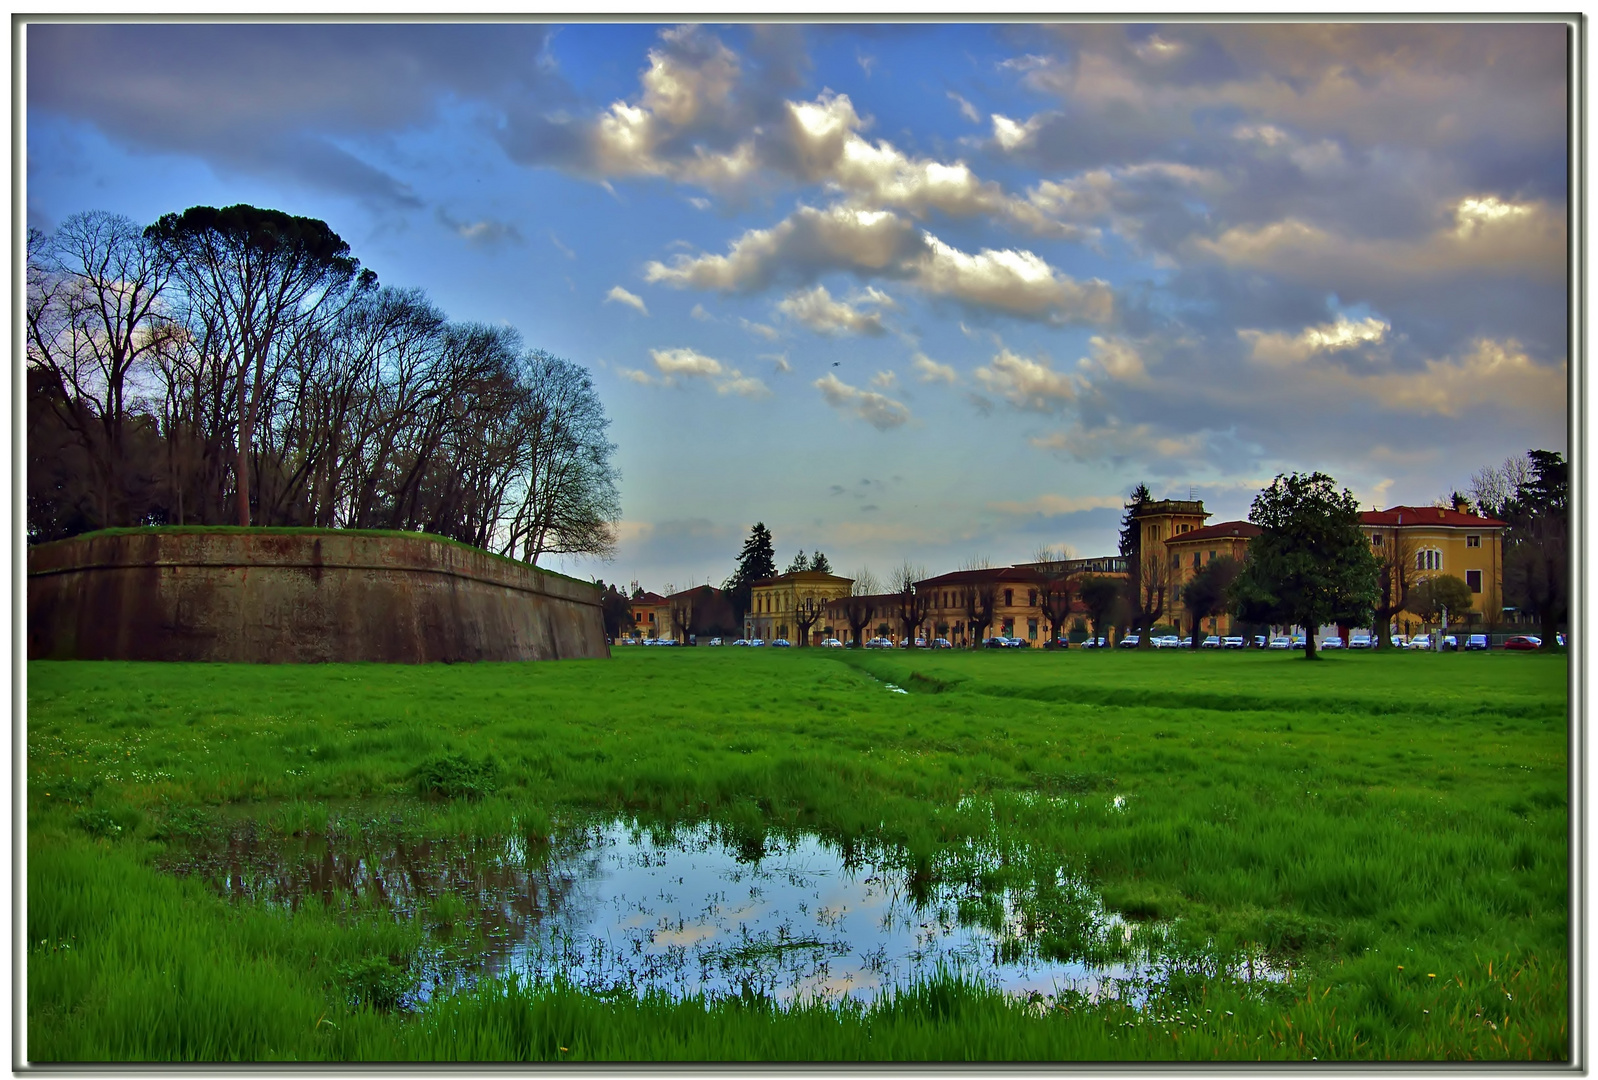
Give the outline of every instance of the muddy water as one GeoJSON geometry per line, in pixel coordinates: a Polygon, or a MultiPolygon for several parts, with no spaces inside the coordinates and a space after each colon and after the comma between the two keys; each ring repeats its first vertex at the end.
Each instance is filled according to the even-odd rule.
{"type": "Polygon", "coordinates": [[[518,837],[448,842],[383,839],[380,829],[285,839],[248,824],[172,863],[172,870],[201,875],[230,898],[295,908],[307,902],[374,908],[423,921],[436,945],[413,965],[417,1001],[486,976],[562,977],[599,993],[620,987],[678,995],[759,993],[783,1002],[810,997],[865,999],[943,968],[990,983],[1010,993],[1053,995],[1065,990],[1137,1000],[1175,969],[1197,965],[1241,977],[1282,977],[1259,957],[1227,966],[1162,954],[1159,928],[1134,928],[1104,909],[1093,892],[1063,877],[1049,884],[1044,908],[1033,893],[989,892],[892,857],[852,858],[812,834],[738,841],[707,825],[654,834],[617,821],[564,830],[552,843],[531,849],[518,837]]]}

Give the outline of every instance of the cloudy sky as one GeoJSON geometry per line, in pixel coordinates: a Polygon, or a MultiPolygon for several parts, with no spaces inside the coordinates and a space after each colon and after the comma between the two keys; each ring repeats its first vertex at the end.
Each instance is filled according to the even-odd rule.
{"type": "Polygon", "coordinates": [[[826,550],[836,568],[888,570],[908,558],[940,573],[973,556],[1018,562],[1049,542],[1088,556],[1113,552],[1121,500],[1142,479],[1160,496],[1202,497],[1217,520],[1245,516],[1252,496],[1282,470],[1326,470],[1368,504],[1427,503],[1516,451],[1566,448],[1566,28],[1563,24],[1365,25],[41,25],[26,28],[28,223],[46,229],[78,210],[109,209],[145,222],[188,205],[251,203],[327,220],[387,285],[421,287],[455,319],[510,323],[529,343],[590,367],[613,425],[625,513],[615,563],[564,562],[560,569],[658,588],[725,578],[754,520],[773,529],[781,563],[799,548],[826,550]]]}

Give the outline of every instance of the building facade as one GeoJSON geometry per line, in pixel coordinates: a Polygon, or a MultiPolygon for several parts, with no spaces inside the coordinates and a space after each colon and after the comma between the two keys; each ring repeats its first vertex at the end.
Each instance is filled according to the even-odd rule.
{"type": "MultiPolygon", "coordinates": [[[[1248,521],[1230,521],[1184,531],[1163,541],[1172,579],[1172,593],[1167,619],[1185,635],[1192,633],[1191,621],[1182,598],[1182,589],[1200,569],[1219,558],[1230,558],[1242,563],[1249,541],[1261,533],[1260,527],[1248,521]]],[[[1221,613],[1206,618],[1200,630],[1209,635],[1231,635],[1235,629],[1231,614],[1221,613]]]]}
{"type": "Polygon", "coordinates": [[[1043,647],[1049,630],[1040,604],[1044,578],[1037,570],[1023,565],[999,568],[957,571],[916,582],[916,591],[928,593],[927,612],[922,624],[931,637],[947,638],[955,646],[976,646],[991,637],[1021,638],[1030,647],[1043,647]],[[992,613],[986,626],[981,625],[983,616],[992,613]]]}
{"type": "MultiPolygon", "coordinates": [[[[1472,610],[1460,617],[1450,615],[1450,624],[1497,626],[1505,617],[1503,593],[1503,538],[1506,522],[1473,514],[1461,505],[1454,508],[1398,506],[1385,510],[1360,513],[1360,524],[1379,563],[1388,562],[1394,574],[1401,567],[1410,586],[1439,575],[1450,575],[1464,580],[1472,595],[1472,610]]],[[[1398,632],[1412,634],[1423,624],[1419,616],[1403,611],[1394,619],[1398,632]]]]}
{"type": "Polygon", "coordinates": [[[752,582],[750,610],[745,614],[743,636],[750,639],[789,640],[796,644],[818,644],[826,636],[825,609],[829,601],[848,596],[854,579],[819,571],[796,571],[752,582]],[[801,608],[815,611],[817,618],[810,626],[806,642],[796,641],[800,631],[801,608]]]}
{"type": "Polygon", "coordinates": [[[666,598],[652,591],[630,599],[629,606],[633,621],[633,627],[629,636],[638,640],[646,640],[670,637],[670,601],[666,598]]]}

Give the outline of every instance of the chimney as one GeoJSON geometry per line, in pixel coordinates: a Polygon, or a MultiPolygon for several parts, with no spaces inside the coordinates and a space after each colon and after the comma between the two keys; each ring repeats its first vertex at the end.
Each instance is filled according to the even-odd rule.
{"type": "Polygon", "coordinates": [[[1456,493],[1453,500],[1453,507],[1456,512],[1463,514],[1471,514],[1471,507],[1469,501],[1462,495],[1456,493]]]}

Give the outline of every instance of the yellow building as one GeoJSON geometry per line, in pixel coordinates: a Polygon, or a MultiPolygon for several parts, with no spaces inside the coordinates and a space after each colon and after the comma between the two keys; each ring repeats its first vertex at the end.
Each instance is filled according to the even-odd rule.
{"type": "MultiPolygon", "coordinates": [[[[1191,635],[1191,627],[1186,607],[1182,600],[1182,589],[1200,569],[1219,558],[1228,557],[1242,563],[1249,541],[1260,534],[1261,528],[1248,521],[1229,521],[1183,531],[1166,539],[1164,544],[1171,581],[1171,598],[1164,620],[1178,627],[1184,636],[1191,635]]],[[[1204,620],[1203,632],[1209,635],[1227,636],[1233,632],[1233,619],[1228,613],[1220,613],[1204,620]]]]}
{"type": "Polygon", "coordinates": [[[644,640],[671,637],[670,604],[668,599],[653,592],[645,592],[629,602],[634,625],[630,636],[636,639],[644,640]]]}
{"type": "Polygon", "coordinates": [[[750,609],[744,617],[744,638],[771,641],[782,639],[798,644],[818,644],[824,636],[824,609],[829,601],[849,595],[854,580],[820,571],[796,571],[752,582],[750,609]],[[799,642],[801,617],[813,611],[817,619],[809,626],[808,641],[799,642]]]}
{"type": "MultiPolygon", "coordinates": [[[[1462,618],[1450,617],[1451,625],[1461,621],[1471,625],[1496,625],[1503,619],[1503,535],[1507,523],[1469,513],[1462,505],[1455,508],[1399,506],[1385,510],[1360,513],[1360,524],[1379,563],[1388,563],[1395,578],[1400,568],[1410,586],[1441,573],[1463,579],[1472,593],[1473,609],[1462,618]]],[[[1411,634],[1421,627],[1421,619],[1406,611],[1394,618],[1400,633],[1411,634]]]]}
{"type": "Polygon", "coordinates": [[[929,595],[927,614],[922,624],[932,637],[944,637],[957,646],[974,646],[991,637],[1021,638],[1030,647],[1041,647],[1047,639],[1048,627],[1041,608],[1042,577],[1035,569],[1016,566],[1010,567],[958,571],[917,582],[915,591],[929,595]],[[991,622],[986,626],[973,625],[972,613],[991,613],[991,622]]]}

